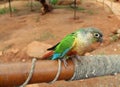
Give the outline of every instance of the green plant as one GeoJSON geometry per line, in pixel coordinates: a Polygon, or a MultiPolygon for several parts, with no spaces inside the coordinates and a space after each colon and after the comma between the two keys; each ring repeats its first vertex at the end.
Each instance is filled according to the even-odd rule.
{"type": "MultiPolygon", "coordinates": [[[[75,9],[69,6],[63,5],[58,6],[60,5],[57,5],[53,8],[58,9],[68,9],[72,10],[75,9]]],[[[76,11],[81,11],[79,12],[86,10],[85,8],[79,6],[79,7],[76,8],[76,11]]]]}
{"type": "Polygon", "coordinates": [[[78,11],[82,11],[86,10],[86,9],[82,7],[79,7],[75,9],[78,11]]]}
{"type": "Polygon", "coordinates": [[[70,8],[70,6],[62,5],[56,5],[55,4],[54,9],[66,9],[70,8]]]}
{"type": "Polygon", "coordinates": [[[113,34],[110,38],[111,41],[113,42],[118,40],[119,38],[116,33],[114,36],[113,34]]]}
{"type": "Polygon", "coordinates": [[[6,9],[2,8],[1,10],[0,8],[0,14],[5,14],[6,13],[6,9]]]}
{"type": "Polygon", "coordinates": [[[93,15],[95,12],[92,10],[87,10],[87,12],[89,15],[93,15]]]}
{"type": "Polygon", "coordinates": [[[35,7],[40,7],[41,6],[39,2],[30,2],[25,5],[28,7],[32,7],[30,6],[35,7]]]}
{"type": "MultiPolygon", "coordinates": [[[[1,8],[0,10],[0,14],[5,14],[10,12],[9,8],[1,8]]],[[[16,12],[17,10],[14,6],[12,9],[12,12],[16,12]]]]}

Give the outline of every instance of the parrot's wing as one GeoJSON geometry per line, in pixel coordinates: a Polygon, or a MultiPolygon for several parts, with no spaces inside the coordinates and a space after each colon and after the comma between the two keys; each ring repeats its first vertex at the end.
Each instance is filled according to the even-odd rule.
{"type": "Polygon", "coordinates": [[[52,59],[53,60],[58,59],[63,57],[75,46],[76,42],[76,37],[72,34],[70,34],[66,36],[56,47],[54,51],[54,53],[52,59]]]}
{"type": "Polygon", "coordinates": [[[55,50],[55,49],[60,43],[61,42],[58,43],[52,47],[47,49],[48,51],[51,50],[55,50]]]}

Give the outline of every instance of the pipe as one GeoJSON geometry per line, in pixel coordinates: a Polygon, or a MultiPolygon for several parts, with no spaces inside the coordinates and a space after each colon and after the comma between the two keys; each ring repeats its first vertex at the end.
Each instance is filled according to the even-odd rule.
{"type": "MultiPolygon", "coordinates": [[[[66,69],[62,63],[62,69],[59,77],[58,80],[78,80],[83,79],[96,77],[106,75],[113,75],[119,73],[120,73],[120,55],[101,55],[97,56],[81,56],[72,57],[74,61],[72,62],[69,58],[69,60],[67,60],[68,64],[68,66],[66,69]],[[75,58],[77,57],[77,59],[75,58]],[[73,63],[74,62],[74,65],[73,63]]],[[[22,63],[18,62],[19,63],[0,64],[0,87],[3,87],[18,86],[24,83],[28,76],[28,74],[30,70],[31,66],[31,62],[22,63]]],[[[34,83],[51,82],[55,77],[57,73],[58,67],[58,62],[55,60],[38,60],[36,63],[34,72],[32,77],[29,83],[30,84],[34,83]]]]}
{"type": "MultiPolygon", "coordinates": [[[[16,63],[0,64],[0,87],[9,87],[18,86],[24,83],[25,80],[27,79],[29,71],[30,71],[31,66],[31,62],[29,62],[23,63],[20,62],[16,63]]],[[[44,82],[48,82],[52,81],[55,77],[57,73],[58,66],[56,65],[58,65],[57,61],[43,60],[39,60],[41,61],[37,61],[35,66],[35,70],[34,71],[33,76],[30,81],[29,84],[36,83],[44,82]]],[[[63,64],[62,63],[62,68],[61,73],[58,79],[59,80],[67,80],[71,78],[74,72],[74,69],[73,64],[71,60],[68,60],[68,65],[67,69],[65,68],[63,64]]]]}

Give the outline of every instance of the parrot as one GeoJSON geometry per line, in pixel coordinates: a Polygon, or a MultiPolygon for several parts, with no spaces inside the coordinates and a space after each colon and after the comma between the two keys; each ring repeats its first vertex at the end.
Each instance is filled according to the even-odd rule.
{"type": "Polygon", "coordinates": [[[90,51],[94,50],[93,45],[94,44],[98,43],[102,43],[103,39],[103,35],[101,31],[99,29],[92,27],[88,27],[86,28],[81,28],[77,30],[76,31],[71,33],[67,35],[58,43],[52,47],[47,49],[49,51],[51,51],[49,53],[44,55],[44,59],[47,55],[47,57],[49,56],[51,60],[53,60],[62,59],[64,63],[65,67],[67,64],[66,60],[70,58],[70,56],[74,55],[83,56],[86,52],[90,52],[90,51]]]}

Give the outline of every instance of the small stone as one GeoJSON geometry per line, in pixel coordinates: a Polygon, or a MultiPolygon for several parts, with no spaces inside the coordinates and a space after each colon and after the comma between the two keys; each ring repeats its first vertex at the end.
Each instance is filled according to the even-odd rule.
{"type": "Polygon", "coordinates": [[[118,29],[117,32],[117,34],[120,34],[120,29],[118,29]]]}
{"type": "Polygon", "coordinates": [[[85,56],[90,56],[90,53],[86,52],[88,53],[85,53],[85,56]]]}
{"type": "Polygon", "coordinates": [[[2,50],[1,52],[0,50],[0,56],[4,55],[3,54],[2,50]]]}
{"type": "Polygon", "coordinates": [[[22,62],[25,62],[27,60],[23,59],[22,58],[22,62]]]}
{"type": "Polygon", "coordinates": [[[120,38],[120,34],[115,35],[119,38],[120,38]]]}
{"type": "Polygon", "coordinates": [[[108,18],[112,18],[112,15],[108,15],[108,18]]]}
{"type": "Polygon", "coordinates": [[[117,51],[116,47],[114,50],[115,51],[117,51]]]}
{"type": "Polygon", "coordinates": [[[118,73],[114,73],[115,77],[117,74],[118,73]]]}

